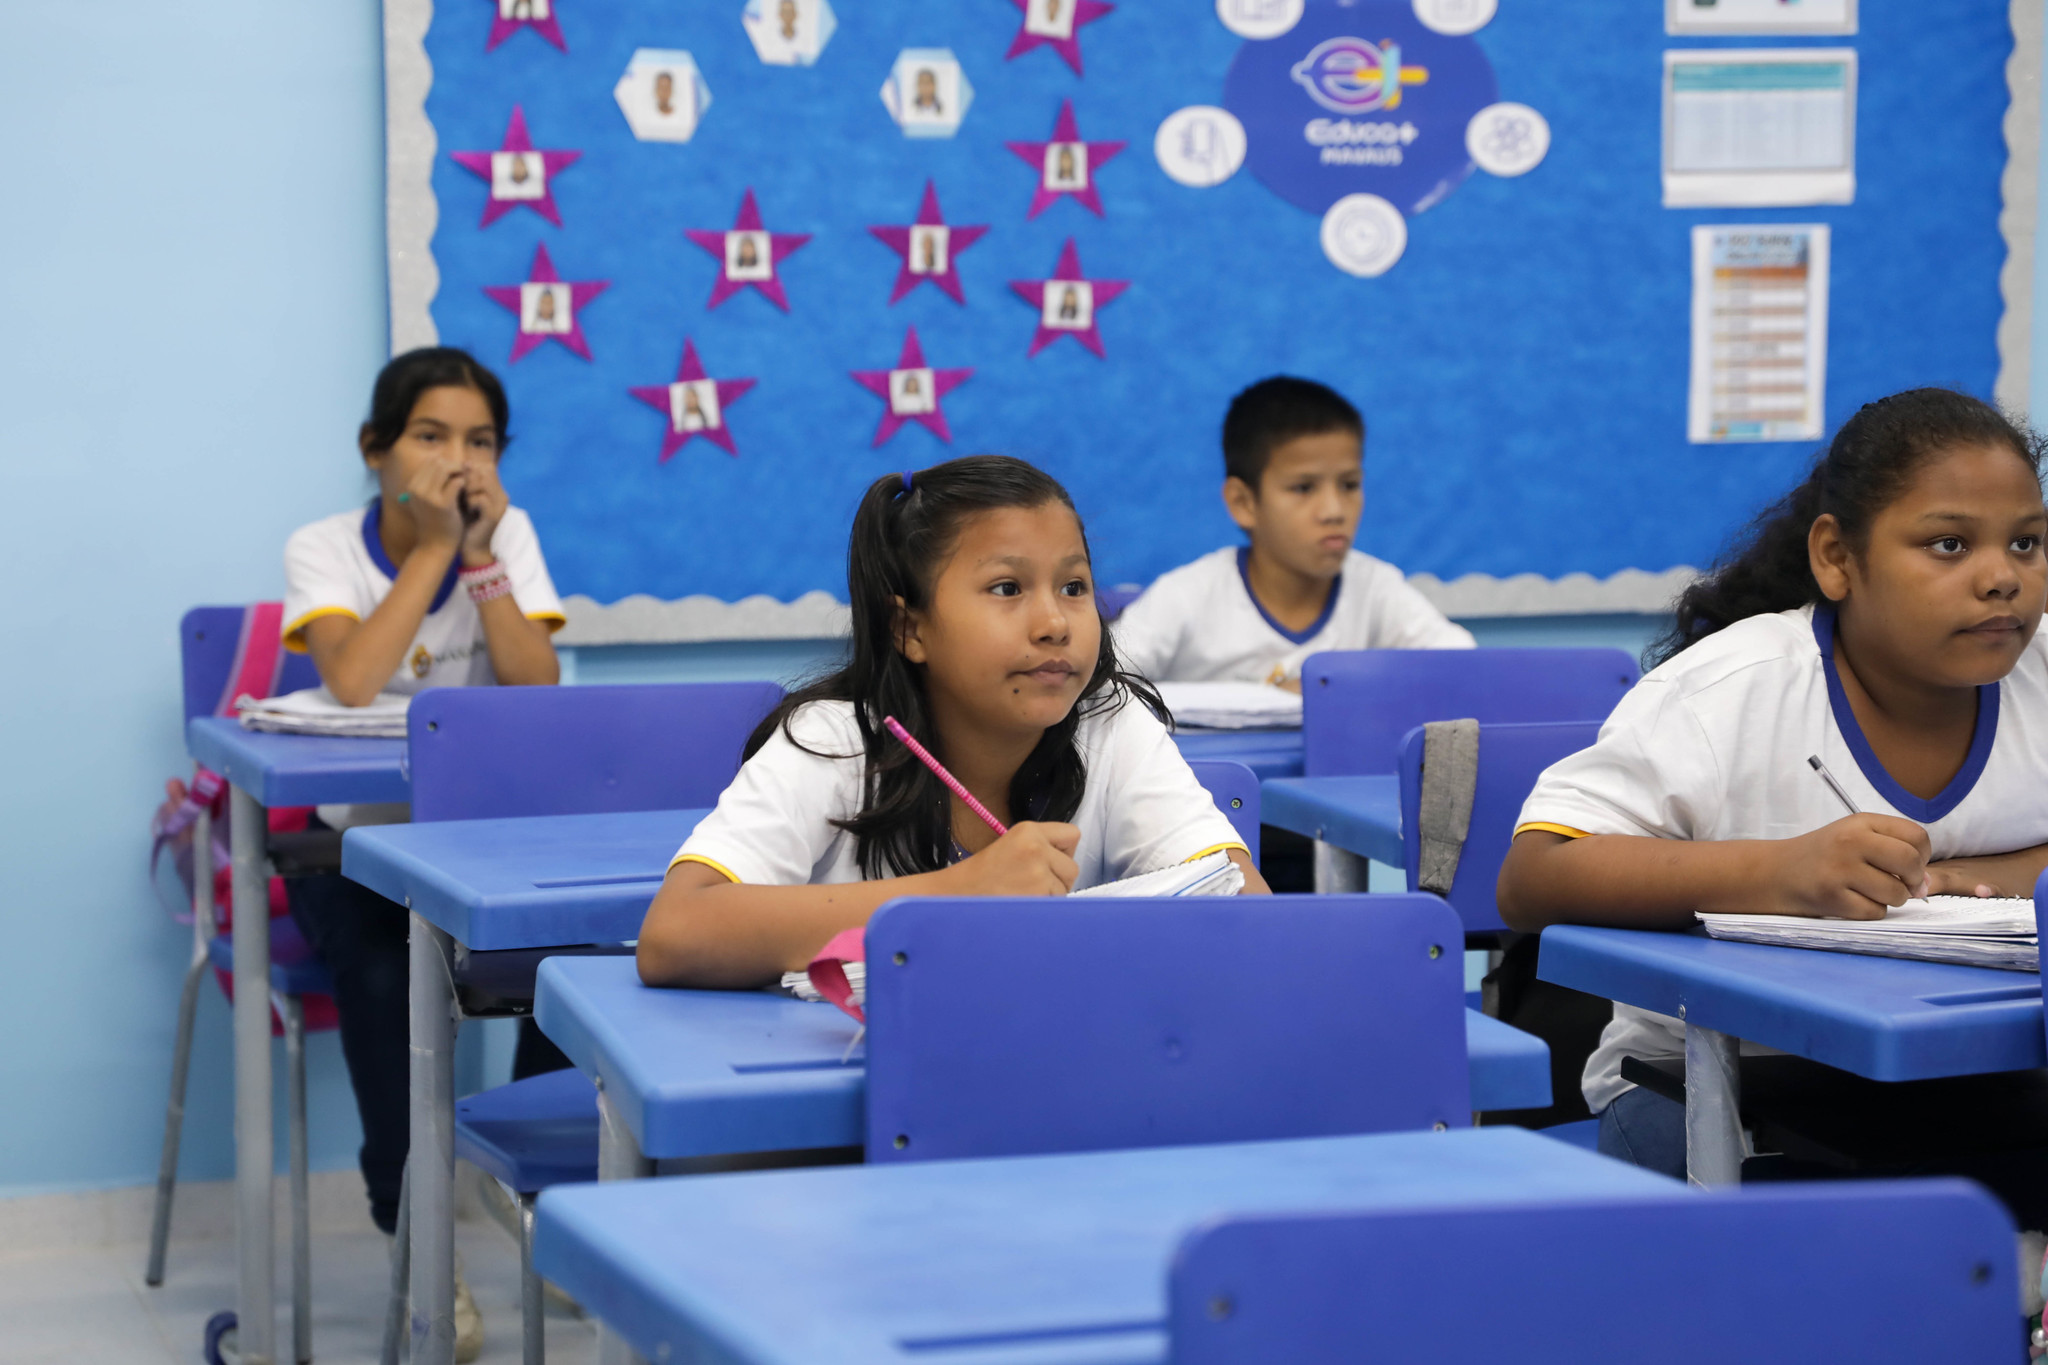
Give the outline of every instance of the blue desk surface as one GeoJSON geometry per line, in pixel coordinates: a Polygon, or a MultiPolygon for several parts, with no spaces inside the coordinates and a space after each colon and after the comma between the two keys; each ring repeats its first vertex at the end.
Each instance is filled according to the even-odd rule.
{"type": "Polygon", "coordinates": [[[409,802],[410,784],[404,770],[405,740],[393,739],[336,738],[278,734],[247,730],[231,718],[199,717],[187,721],[187,753],[199,764],[223,775],[267,808],[332,803],[409,802]]]}
{"type": "Polygon", "coordinates": [[[1246,764],[1262,782],[1274,778],[1300,776],[1304,763],[1304,744],[1301,729],[1281,730],[1208,731],[1188,730],[1177,732],[1173,739],[1188,760],[1226,760],[1246,764]]]}
{"type": "Polygon", "coordinates": [[[1264,823],[1317,839],[1390,866],[1402,868],[1405,862],[1400,832],[1399,780],[1392,774],[1327,777],[1291,777],[1261,782],[1261,818],[1264,823]]]}
{"type": "MultiPolygon", "coordinates": [[[[630,958],[553,958],[541,964],[534,1015],[540,1027],[582,1071],[601,1081],[648,1158],[670,1158],[815,1147],[858,1146],[864,1141],[865,1048],[849,1050],[858,1026],[836,1009],[764,992],[712,992],[644,988],[630,958]]],[[[1551,1103],[1548,1049],[1541,1040],[1470,1010],[1466,1012],[1473,1106],[1483,1109],[1538,1108],[1551,1103]]]]}
{"type": "Polygon", "coordinates": [[[1669,1180],[1524,1130],[1486,1129],[1033,1157],[845,1167],[558,1187],[540,1196],[535,1266],[654,1360],[714,1360],[759,1365],[926,1360],[1026,1365],[1164,1361],[1167,1266],[1182,1237],[1206,1221],[1230,1212],[1526,1205],[1559,1201],[1669,1199],[1682,1188],[1669,1180]]]}
{"type": "Polygon", "coordinates": [[[1684,1006],[1686,1021],[1878,1080],[1899,1081],[2040,1067],[2047,1063],[2039,975],[1904,960],[1712,940],[1701,931],[1676,933],[1564,926],[1545,929],[1541,939],[1539,978],[1676,1017],[1684,1006]]]}
{"type": "Polygon", "coordinates": [[[470,949],[481,951],[636,939],[650,901],[678,847],[708,810],[676,810],[385,825],[351,829],[343,836],[343,874],[412,909],[470,949]]]}

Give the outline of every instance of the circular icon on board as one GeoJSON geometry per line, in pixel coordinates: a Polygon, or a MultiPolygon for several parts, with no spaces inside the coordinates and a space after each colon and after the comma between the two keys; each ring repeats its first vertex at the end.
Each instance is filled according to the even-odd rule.
{"type": "Polygon", "coordinates": [[[1304,11],[1304,0],[1215,0],[1218,18],[1233,32],[1244,38],[1256,40],[1270,39],[1286,34],[1299,22],[1304,11]]]}
{"type": "Polygon", "coordinates": [[[1246,150],[1246,134],[1238,118],[1222,108],[1198,105],[1183,108],[1168,116],[1157,129],[1154,146],[1155,156],[1164,173],[1180,184],[1199,188],[1217,185],[1230,178],[1242,165],[1246,150]]]}
{"type": "Polygon", "coordinates": [[[1472,33],[1489,23],[1497,11],[1497,0],[1412,0],[1416,18],[1431,30],[1448,35],[1460,36],[1472,33]]]}
{"type": "Polygon", "coordinates": [[[1377,277],[1393,266],[1405,251],[1408,230],[1403,215],[1391,202],[1377,195],[1356,192],[1339,199],[1324,215],[1320,234],[1321,244],[1328,259],[1342,271],[1361,277],[1377,277]]]}
{"type": "Polygon", "coordinates": [[[1526,105],[1512,102],[1499,102],[1486,107],[1473,116],[1466,128],[1466,147],[1474,162],[1482,169],[1496,176],[1509,177],[1520,176],[1537,166],[1547,154],[1551,137],[1549,126],[1542,115],[1526,105]]]}

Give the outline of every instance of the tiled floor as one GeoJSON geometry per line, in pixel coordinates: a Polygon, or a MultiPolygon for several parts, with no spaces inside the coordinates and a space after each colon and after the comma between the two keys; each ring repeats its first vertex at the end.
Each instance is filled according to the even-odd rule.
{"type": "MultiPolygon", "coordinates": [[[[151,1290],[142,1283],[147,1248],[139,1244],[41,1254],[0,1249],[0,1365],[192,1365],[201,1360],[204,1325],[213,1313],[234,1306],[235,1276],[232,1239],[176,1242],[171,1249],[164,1286],[151,1290]]],[[[365,1219],[359,1230],[324,1232],[313,1239],[313,1351],[319,1365],[365,1365],[378,1359],[388,1280],[387,1242],[365,1219]]],[[[486,1325],[484,1363],[520,1360],[517,1250],[504,1232],[488,1219],[458,1223],[457,1244],[486,1325]]],[[[595,1330],[590,1323],[551,1308],[546,1329],[549,1365],[582,1365],[595,1359],[595,1330]]],[[[289,1260],[279,1257],[279,1355],[290,1359],[289,1260]]]]}

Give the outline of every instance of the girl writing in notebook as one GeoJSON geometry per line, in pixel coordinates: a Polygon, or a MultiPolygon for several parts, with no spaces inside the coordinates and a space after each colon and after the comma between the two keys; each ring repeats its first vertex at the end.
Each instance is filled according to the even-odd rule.
{"type": "Polygon", "coordinates": [[[977,456],[875,481],[858,506],[849,547],[850,654],[845,667],[792,694],[749,738],[741,772],[679,851],[641,929],[637,960],[649,985],[758,987],[804,965],[836,932],[863,924],[884,901],[900,895],[1056,895],[1227,850],[1253,892],[1267,890],[1244,847],[1172,743],[1157,694],[1118,665],[1108,629],[1098,614],[1086,535],[1066,490],[1036,467],[1009,457],[977,456]],[[1008,829],[1000,836],[883,726],[893,715],[1008,829]]]}
{"type": "MultiPolygon", "coordinates": [[[[1499,909],[1510,927],[1531,931],[1562,922],[1681,930],[1701,911],[1878,919],[1911,897],[1933,894],[2028,896],[2048,859],[2048,649],[2036,634],[2048,595],[2039,446],[1985,402],[1943,389],[1918,389],[1868,404],[1847,420],[1802,485],[1765,512],[1736,553],[1682,595],[1671,632],[1651,651],[1654,667],[1620,703],[1592,747],[1546,770],[1527,801],[1499,882],[1499,909]],[[1808,763],[1816,755],[1843,794],[1808,763]]],[[[1622,1058],[1683,1056],[1680,1021],[1619,1004],[1583,1077],[1586,1102],[1601,1118],[1600,1150],[1681,1176],[1685,1166],[1683,1107],[1621,1079],[1622,1058]]]]}

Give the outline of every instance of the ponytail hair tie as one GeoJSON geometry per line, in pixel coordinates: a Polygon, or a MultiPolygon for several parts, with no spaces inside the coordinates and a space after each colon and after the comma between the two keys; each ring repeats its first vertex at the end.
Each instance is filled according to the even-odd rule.
{"type": "Polygon", "coordinates": [[[907,496],[914,491],[913,482],[913,471],[905,470],[900,475],[902,486],[901,495],[907,496]]]}

